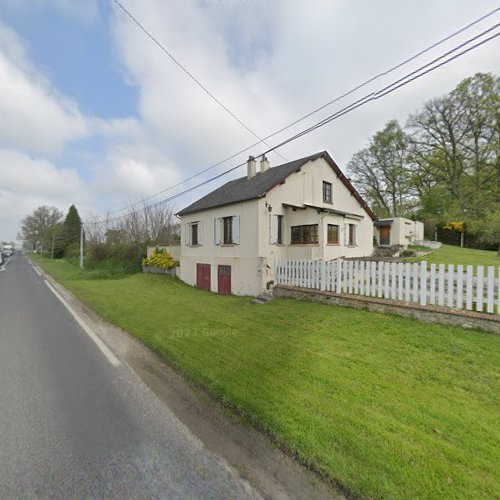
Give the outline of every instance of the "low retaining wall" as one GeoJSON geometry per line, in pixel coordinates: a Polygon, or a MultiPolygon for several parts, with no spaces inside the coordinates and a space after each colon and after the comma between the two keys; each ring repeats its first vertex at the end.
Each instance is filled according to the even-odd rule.
{"type": "Polygon", "coordinates": [[[281,285],[275,285],[273,292],[274,298],[292,298],[332,304],[384,313],[395,314],[429,323],[435,323],[458,326],[467,329],[478,329],[492,333],[500,334],[500,317],[471,311],[455,310],[437,306],[421,306],[415,304],[390,300],[382,300],[370,297],[348,295],[324,291],[281,285]]]}
{"type": "Polygon", "coordinates": [[[143,273],[164,274],[176,277],[178,275],[177,270],[179,268],[172,268],[167,270],[159,267],[149,266],[143,266],[143,273]]]}
{"type": "Polygon", "coordinates": [[[442,245],[442,243],[440,242],[429,240],[416,240],[412,243],[415,245],[424,246],[426,246],[432,249],[439,249],[442,245]]]}

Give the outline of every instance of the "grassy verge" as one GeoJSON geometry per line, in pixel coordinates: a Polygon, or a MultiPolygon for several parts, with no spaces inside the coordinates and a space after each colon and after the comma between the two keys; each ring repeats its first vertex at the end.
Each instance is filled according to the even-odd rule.
{"type": "Polygon", "coordinates": [[[278,300],[259,306],[251,304],[248,298],[220,296],[193,288],[169,277],[137,274],[121,279],[88,279],[70,263],[38,260],[40,265],[106,319],[132,333],[219,399],[239,411],[310,465],[357,494],[371,498],[495,498],[500,490],[500,430],[498,424],[500,401],[500,338],[484,333],[437,325],[429,325],[403,318],[339,307],[289,300],[278,300]]]}
{"type": "Polygon", "coordinates": [[[496,251],[481,250],[462,248],[455,246],[443,244],[441,248],[436,250],[432,250],[432,254],[417,258],[404,259],[409,262],[416,262],[425,260],[429,263],[442,264],[467,265],[500,266],[500,259],[497,255],[496,251]]]}

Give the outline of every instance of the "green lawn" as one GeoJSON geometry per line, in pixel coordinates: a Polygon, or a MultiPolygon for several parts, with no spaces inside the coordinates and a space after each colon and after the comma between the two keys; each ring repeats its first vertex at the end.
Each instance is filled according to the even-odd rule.
{"type": "Polygon", "coordinates": [[[430,263],[441,264],[453,264],[493,266],[500,266],[500,259],[497,255],[496,251],[481,250],[462,248],[455,246],[443,244],[441,248],[432,252],[432,254],[423,257],[406,259],[407,261],[412,262],[420,261],[424,260],[430,263]]]}
{"type": "Polygon", "coordinates": [[[183,371],[189,378],[272,436],[302,460],[364,498],[457,498],[499,498],[500,486],[500,338],[490,334],[437,325],[429,325],[399,317],[340,307],[282,299],[263,305],[253,305],[248,298],[220,296],[190,287],[170,277],[137,274],[120,279],[89,280],[70,263],[36,259],[42,266],[106,319],[130,332],[183,371]]]}

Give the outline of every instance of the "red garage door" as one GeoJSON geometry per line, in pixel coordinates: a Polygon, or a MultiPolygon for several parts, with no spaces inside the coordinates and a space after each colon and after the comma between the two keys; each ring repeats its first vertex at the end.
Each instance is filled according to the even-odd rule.
{"type": "Polygon", "coordinates": [[[197,273],[196,286],[202,289],[211,290],[211,280],[210,276],[211,272],[211,268],[210,264],[197,263],[197,273]]]}
{"type": "Polygon", "coordinates": [[[231,295],[231,266],[225,265],[218,265],[218,293],[222,295],[231,295]]]}

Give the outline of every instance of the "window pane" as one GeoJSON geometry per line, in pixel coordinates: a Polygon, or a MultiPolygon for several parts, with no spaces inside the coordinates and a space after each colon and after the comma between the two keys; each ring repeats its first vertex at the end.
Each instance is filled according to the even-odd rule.
{"type": "Polygon", "coordinates": [[[354,224],[349,224],[349,243],[347,243],[351,246],[354,246],[354,224]]]}
{"type": "Polygon", "coordinates": [[[226,244],[231,244],[233,243],[232,230],[232,217],[224,217],[223,220],[223,243],[226,244]]]}
{"type": "Polygon", "coordinates": [[[318,244],[318,224],[311,224],[313,225],[291,226],[291,244],[318,244]]]}
{"type": "Polygon", "coordinates": [[[326,203],[331,203],[332,201],[332,184],[325,181],[323,181],[323,201],[326,203]]]}
{"type": "Polygon", "coordinates": [[[193,246],[198,245],[198,224],[192,224],[191,227],[191,243],[193,246]]]}
{"type": "Polygon", "coordinates": [[[282,234],[283,226],[283,216],[279,215],[277,217],[277,244],[282,244],[283,242],[282,234]]]}
{"type": "Polygon", "coordinates": [[[328,229],[327,240],[328,244],[339,244],[339,226],[337,225],[328,224],[328,229]]]}

